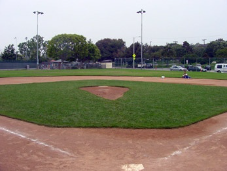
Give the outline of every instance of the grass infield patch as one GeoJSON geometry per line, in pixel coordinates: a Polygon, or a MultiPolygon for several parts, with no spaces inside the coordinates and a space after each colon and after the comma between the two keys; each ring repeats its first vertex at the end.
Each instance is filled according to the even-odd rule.
{"type": "Polygon", "coordinates": [[[227,111],[227,88],[223,87],[204,86],[176,84],[151,83],[143,82],[119,81],[106,81],[93,80],[89,81],[74,81],[47,83],[41,83],[14,85],[0,85],[0,114],[6,116],[42,125],[57,127],[109,127],[132,128],[172,128],[186,126],[227,111]],[[98,97],[88,92],[78,89],[85,86],[118,86],[127,87],[130,89],[123,97],[113,101],[98,97]]]}

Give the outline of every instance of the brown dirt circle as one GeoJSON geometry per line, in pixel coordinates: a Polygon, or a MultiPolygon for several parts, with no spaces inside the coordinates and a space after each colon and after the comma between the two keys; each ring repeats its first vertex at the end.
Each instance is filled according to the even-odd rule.
{"type": "MultiPolygon", "coordinates": [[[[227,113],[225,113],[196,124],[187,127],[175,129],[120,129],[114,128],[102,129],[104,128],[97,129],[91,128],[87,129],[75,128],[51,128],[32,124],[0,116],[0,171],[24,171],[28,170],[41,171],[124,171],[137,171],[141,170],[152,171],[161,171],[165,170],[172,171],[201,171],[206,170],[219,171],[223,171],[227,170],[227,165],[226,161],[227,153],[227,113]]],[[[75,80],[88,80],[92,79],[100,80],[104,79],[109,80],[122,80],[173,83],[221,86],[227,87],[227,81],[223,80],[218,80],[182,79],[134,77],[89,77],[42,77],[20,78],[0,78],[0,84],[16,84],[40,82],[45,82],[75,80]]],[[[110,87],[99,87],[93,92],[104,97],[104,94],[116,94],[117,90],[112,93],[110,87]]]]}
{"type": "Polygon", "coordinates": [[[96,95],[103,98],[111,100],[115,100],[123,96],[125,92],[126,92],[130,89],[124,87],[120,87],[106,86],[97,86],[93,87],[83,87],[79,89],[84,90],[96,95]]]}

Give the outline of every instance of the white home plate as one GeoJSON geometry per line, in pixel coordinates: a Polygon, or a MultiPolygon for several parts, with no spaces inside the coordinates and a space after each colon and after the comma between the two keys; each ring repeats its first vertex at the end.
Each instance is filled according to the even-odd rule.
{"type": "Polygon", "coordinates": [[[123,165],[122,168],[124,171],[140,171],[144,169],[143,165],[141,164],[125,164],[127,165],[123,165]]]}

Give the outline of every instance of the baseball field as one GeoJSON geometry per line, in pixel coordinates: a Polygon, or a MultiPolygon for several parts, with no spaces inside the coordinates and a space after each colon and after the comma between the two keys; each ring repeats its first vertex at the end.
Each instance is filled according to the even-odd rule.
{"type": "Polygon", "coordinates": [[[118,170],[162,170],[167,167],[171,170],[187,170],[190,165],[196,170],[201,170],[201,166],[215,170],[226,170],[227,166],[224,161],[226,146],[227,127],[226,123],[227,101],[227,74],[209,73],[190,73],[191,79],[181,79],[182,72],[113,69],[111,70],[64,70],[44,71],[40,70],[0,71],[0,113],[1,117],[0,124],[0,132],[2,148],[0,154],[4,156],[0,161],[0,170],[12,170],[18,168],[17,170],[118,170]],[[16,162],[10,163],[7,159],[10,155],[16,162]],[[87,91],[82,88],[89,88],[93,90],[87,91]],[[123,87],[127,91],[120,91],[123,87]],[[211,161],[208,165],[204,161],[211,161]],[[214,162],[219,162],[218,167],[214,162]]]}

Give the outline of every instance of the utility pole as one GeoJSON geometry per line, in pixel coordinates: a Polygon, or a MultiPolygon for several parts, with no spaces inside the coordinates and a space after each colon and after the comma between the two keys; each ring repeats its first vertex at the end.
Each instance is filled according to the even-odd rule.
{"type": "Polygon", "coordinates": [[[202,41],[204,42],[204,46],[205,44],[206,39],[202,39],[202,41]]]}

